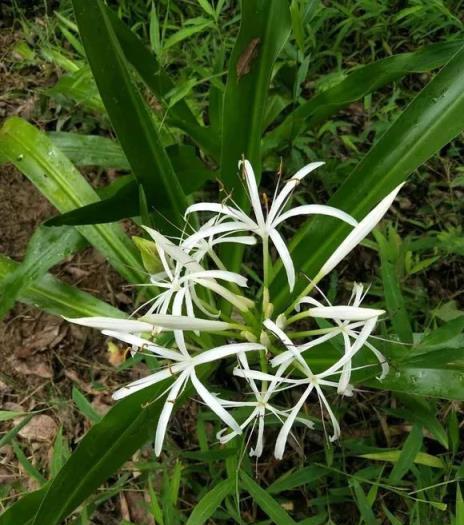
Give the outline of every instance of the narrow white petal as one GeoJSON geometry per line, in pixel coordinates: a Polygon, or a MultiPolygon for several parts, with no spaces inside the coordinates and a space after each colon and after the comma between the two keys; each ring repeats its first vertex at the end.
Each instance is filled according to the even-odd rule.
{"type": "MultiPolygon", "coordinates": [[[[227,330],[234,327],[230,323],[214,320],[203,319],[197,318],[193,318],[186,316],[162,315],[158,314],[153,314],[151,315],[147,315],[140,318],[143,322],[142,324],[150,326],[150,329],[156,326],[169,330],[212,331],[210,332],[227,330]]],[[[146,329],[142,331],[147,331],[146,329]]]]}
{"type": "Polygon", "coordinates": [[[186,275],[185,279],[195,279],[199,278],[208,279],[218,279],[234,283],[241,287],[247,287],[247,278],[237,273],[228,271],[220,270],[205,270],[200,272],[192,272],[186,275]]]}
{"type": "Polygon", "coordinates": [[[161,452],[169,420],[174,407],[174,404],[182,387],[188,378],[189,371],[187,370],[182,373],[169,390],[166,401],[160,414],[157,425],[155,437],[155,455],[159,456],[161,452]]]}
{"type": "Polygon", "coordinates": [[[213,245],[224,243],[234,243],[248,245],[255,245],[257,242],[256,237],[250,236],[224,236],[213,239],[212,244],[213,245]]]}
{"type": "Polygon", "coordinates": [[[292,217],[304,215],[324,215],[333,217],[343,221],[355,227],[358,223],[353,217],[339,209],[330,206],[313,204],[311,205],[304,205],[293,208],[282,214],[274,221],[273,226],[276,226],[292,217]]]}
{"type": "Polygon", "coordinates": [[[249,455],[252,457],[260,457],[262,454],[264,446],[264,422],[265,410],[263,406],[258,413],[258,426],[256,446],[254,449],[252,448],[249,455]]]}
{"type": "Polygon", "coordinates": [[[260,200],[259,193],[254,172],[250,163],[247,159],[239,162],[239,169],[243,167],[243,171],[251,203],[258,225],[261,229],[265,229],[265,222],[260,200]]]}
{"type": "MultiPolygon", "coordinates": [[[[176,293],[174,297],[172,311],[173,315],[180,316],[182,313],[183,304],[186,290],[182,289],[176,293]]],[[[189,358],[190,357],[186,347],[183,331],[181,330],[174,330],[174,337],[178,348],[181,353],[185,356],[189,358]]]]}
{"type": "Polygon", "coordinates": [[[201,241],[209,237],[229,232],[254,231],[256,224],[251,229],[250,225],[240,221],[230,221],[218,224],[209,228],[201,229],[196,232],[184,240],[183,245],[186,249],[190,249],[194,247],[201,241]]]}
{"type": "Polygon", "coordinates": [[[283,209],[292,192],[295,188],[305,176],[325,163],[323,162],[313,162],[303,167],[294,175],[290,179],[286,181],[282,189],[279,194],[272,203],[267,220],[268,225],[271,225],[283,209]]]}
{"type": "Polygon", "coordinates": [[[223,286],[213,280],[203,279],[196,279],[197,283],[205,287],[210,289],[222,297],[229,302],[238,309],[243,312],[248,310],[255,305],[251,300],[243,296],[235,294],[223,286]]]}
{"type": "Polygon", "coordinates": [[[114,400],[119,400],[140,390],[147,387],[162,381],[182,371],[185,367],[184,362],[159,371],[139,380],[135,381],[124,387],[114,392],[112,396],[114,400]]]}
{"type": "Polygon", "coordinates": [[[290,291],[292,291],[294,287],[295,283],[295,271],[292,259],[289,251],[283,239],[279,233],[273,228],[270,232],[270,237],[272,240],[280,258],[284,266],[287,276],[290,291]]]}
{"type": "Polygon", "coordinates": [[[314,387],[312,384],[310,384],[300,398],[288,416],[278,435],[275,446],[274,455],[276,459],[282,459],[285,449],[289,433],[294,422],[304,403],[314,387]]]}
{"type": "Polygon", "coordinates": [[[210,409],[226,424],[235,431],[240,434],[241,432],[241,428],[233,417],[222,407],[217,398],[210,393],[197,377],[194,369],[192,369],[191,376],[191,381],[200,397],[201,397],[209,409],[210,409]]]}
{"type": "Polygon", "coordinates": [[[203,211],[217,213],[248,224],[252,228],[256,227],[256,224],[242,211],[220,203],[214,203],[202,202],[191,205],[186,209],[185,215],[195,212],[203,211]]]}
{"type": "Polygon", "coordinates": [[[318,394],[319,399],[321,400],[327,411],[331,420],[332,425],[333,429],[333,433],[330,438],[331,443],[340,437],[340,427],[338,422],[320,386],[316,384],[315,387],[318,394]]]}
{"type": "Polygon", "coordinates": [[[308,311],[312,317],[345,321],[364,321],[374,317],[378,317],[384,314],[386,311],[375,309],[350,306],[324,306],[311,308],[308,311]]]}
{"type": "Polygon", "coordinates": [[[243,352],[265,350],[263,345],[256,343],[234,343],[232,344],[224,345],[207,350],[198,354],[193,357],[192,361],[195,366],[222,359],[243,352]]]}
{"type": "Polygon", "coordinates": [[[102,330],[104,329],[113,330],[120,332],[139,333],[152,331],[153,325],[147,322],[136,320],[101,317],[96,316],[94,317],[68,318],[64,317],[67,321],[80,325],[95,328],[102,330]]]}
{"type": "Polygon", "coordinates": [[[367,214],[349,234],[324,264],[319,272],[321,276],[326,275],[335,268],[341,260],[357,246],[372,230],[380,221],[391,205],[403,184],[400,184],[375,207],[372,211],[367,214]]]}
{"type": "Polygon", "coordinates": [[[160,357],[177,361],[182,359],[182,356],[177,352],[160,346],[148,340],[129,333],[123,333],[110,330],[103,330],[102,334],[109,336],[136,347],[153,353],[160,357]]]}
{"type": "MultiPolygon", "coordinates": [[[[352,362],[350,360],[343,365],[342,373],[341,373],[337,389],[338,394],[344,395],[347,390],[349,386],[349,382],[351,377],[351,366],[352,362]]],[[[344,341],[344,345],[345,353],[349,353],[351,349],[351,345],[349,337],[345,330],[342,334],[344,341]]]]}

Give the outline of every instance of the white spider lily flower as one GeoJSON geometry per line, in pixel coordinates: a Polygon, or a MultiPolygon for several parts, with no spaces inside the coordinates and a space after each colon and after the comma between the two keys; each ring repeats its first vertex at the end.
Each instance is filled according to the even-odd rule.
{"type": "Polygon", "coordinates": [[[390,207],[404,183],[399,185],[390,193],[356,225],[352,231],[347,236],[324,264],[320,270],[318,275],[319,279],[330,273],[374,228],[378,224],[390,207]]]}
{"type": "Polygon", "coordinates": [[[141,317],[137,320],[119,318],[99,317],[65,318],[68,321],[80,325],[94,328],[102,330],[113,330],[119,332],[135,333],[152,332],[160,328],[167,330],[209,331],[208,332],[222,331],[237,328],[234,324],[222,321],[194,318],[187,316],[164,315],[158,314],[152,314],[141,317]]]}
{"type": "MultiPolygon", "coordinates": [[[[363,327],[365,323],[369,318],[377,320],[378,315],[374,315],[370,316],[370,313],[379,312],[380,316],[385,311],[366,308],[361,308],[360,305],[365,296],[364,290],[361,284],[355,283],[348,306],[336,307],[338,306],[332,306],[330,302],[319,288],[319,291],[330,306],[325,306],[314,298],[308,297],[301,299],[297,305],[297,309],[302,304],[310,304],[316,307],[308,310],[327,312],[327,310],[333,313],[335,309],[345,310],[353,314],[344,318],[341,316],[333,315],[327,318],[334,320],[337,326],[331,333],[335,335],[341,334],[344,338],[345,352],[349,352],[351,345],[350,338],[355,339],[359,336],[358,330],[363,327]],[[363,322],[350,323],[349,322],[359,320],[363,322]]],[[[389,371],[389,365],[382,353],[367,340],[364,343],[375,356],[381,365],[381,374],[378,378],[380,381],[385,378],[389,371]]],[[[347,362],[340,377],[338,392],[344,395],[349,395],[350,389],[349,381],[351,374],[351,362],[347,362]]],[[[324,315],[315,316],[313,317],[324,317],[324,315]]]]}
{"type": "MultiPolygon", "coordinates": [[[[253,433],[257,423],[256,442],[255,447],[250,449],[250,456],[259,457],[263,454],[264,440],[265,416],[270,415],[276,417],[283,425],[288,416],[288,411],[279,409],[270,403],[271,397],[277,392],[282,378],[279,371],[274,375],[264,374],[264,379],[259,374],[254,376],[253,371],[249,369],[248,362],[245,354],[239,354],[239,359],[241,367],[234,370],[235,375],[245,378],[250,386],[255,399],[252,401],[232,401],[217,399],[223,407],[228,408],[250,407],[252,409],[250,413],[240,426],[241,432],[251,424],[253,433]],[[255,378],[262,382],[261,389],[255,384],[255,378]]],[[[231,429],[228,433],[226,429],[222,429],[216,436],[222,445],[228,442],[239,434],[236,429],[231,429]]],[[[305,418],[295,417],[295,420],[305,425],[310,428],[313,428],[313,423],[305,418]]]]}
{"type": "Polygon", "coordinates": [[[204,238],[225,233],[247,231],[258,236],[266,242],[270,239],[274,245],[285,269],[290,290],[293,290],[295,283],[295,269],[287,245],[277,229],[281,223],[291,217],[315,214],[327,215],[341,220],[353,226],[357,226],[357,221],[348,214],[331,206],[319,205],[305,205],[294,208],[286,212],[283,211],[291,197],[293,191],[304,177],[324,163],[320,162],[311,163],[301,169],[285,183],[279,194],[275,196],[265,219],[259,196],[259,193],[254,172],[248,160],[239,161],[239,169],[242,168],[255,220],[251,219],[243,210],[223,204],[202,202],[193,205],[186,209],[186,215],[198,211],[211,212],[226,216],[229,220],[198,231],[189,238],[189,242],[193,245],[204,238]]]}
{"type": "Polygon", "coordinates": [[[218,361],[224,358],[251,351],[264,350],[263,346],[256,343],[242,343],[230,344],[210,349],[193,356],[180,352],[174,352],[176,356],[172,356],[172,350],[161,348],[143,339],[134,338],[114,331],[111,335],[131,344],[145,348],[161,358],[167,357],[173,362],[166,367],[148,376],[133,382],[113,393],[113,399],[118,400],[171,377],[177,376],[175,380],[167,389],[167,397],[160,415],[155,436],[155,453],[158,457],[161,451],[169,420],[175,403],[178,397],[190,380],[197,393],[208,407],[227,425],[237,433],[241,433],[240,427],[236,421],[208,390],[198,378],[195,368],[204,364],[218,361]]]}
{"type": "Polygon", "coordinates": [[[199,264],[195,258],[182,248],[174,244],[160,233],[146,226],[145,229],[157,244],[159,253],[166,254],[176,262],[178,271],[182,267],[185,273],[182,278],[178,272],[169,274],[167,268],[169,268],[167,261],[164,263],[168,280],[164,282],[152,281],[155,285],[168,288],[165,293],[154,302],[154,307],[160,307],[169,303],[173,297],[181,291],[183,300],[179,307],[181,311],[184,303],[189,315],[193,315],[193,302],[204,313],[210,314],[203,307],[195,292],[195,285],[200,285],[211,290],[229,302],[242,312],[249,310],[255,304],[250,299],[232,292],[217,282],[218,279],[243,287],[247,287],[247,279],[236,273],[223,270],[206,270],[199,264]]]}

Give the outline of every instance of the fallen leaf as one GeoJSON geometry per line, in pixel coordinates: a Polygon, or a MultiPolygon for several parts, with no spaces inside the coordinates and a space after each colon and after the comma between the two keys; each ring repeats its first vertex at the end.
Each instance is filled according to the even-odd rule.
{"type": "Polygon", "coordinates": [[[30,441],[34,441],[51,442],[55,437],[57,430],[57,425],[53,418],[44,414],[40,414],[35,416],[19,431],[18,435],[23,438],[30,441]]]}

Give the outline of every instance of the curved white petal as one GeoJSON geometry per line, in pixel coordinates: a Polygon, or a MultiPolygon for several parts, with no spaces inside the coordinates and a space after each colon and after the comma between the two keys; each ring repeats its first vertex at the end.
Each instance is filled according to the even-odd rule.
{"type": "Polygon", "coordinates": [[[292,259],[289,251],[283,239],[279,233],[273,228],[269,233],[271,240],[272,240],[285,269],[289,285],[290,292],[291,290],[292,292],[295,284],[295,271],[292,259]]]}
{"type": "Polygon", "coordinates": [[[326,409],[330,417],[333,429],[333,433],[330,438],[331,443],[340,437],[340,427],[338,422],[320,386],[316,384],[315,387],[319,398],[322,402],[326,409]]]}
{"type": "Polygon", "coordinates": [[[372,230],[380,221],[391,205],[403,184],[400,184],[375,207],[372,211],[368,213],[348,235],[324,264],[319,273],[322,276],[326,275],[335,268],[341,260],[357,246],[372,230]]]}
{"type": "Polygon", "coordinates": [[[154,448],[156,456],[159,456],[161,452],[169,420],[176,400],[182,387],[188,378],[189,371],[185,370],[173,384],[168,393],[167,398],[159,417],[155,435],[155,441],[154,448]]]}
{"type": "Polygon", "coordinates": [[[197,392],[206,404],[222,421],[239,434],[242,432],[240,427],[236,421],[221,405],[217,398],[210,393],[197,377],[194,369],[192,369],[191,376],[191,381],[197,392]]]}
{"type": "Polygon", "coordinates": [[[230,344],[224,345],[207,350],[196,355],[192,359],[192,361],[195,366],[222,359],[226,357],[238,354],[242,352],[265,350],[263,345],[256,343],[234,343],[230,344]]]}
{"type": "Polygon", "coordinates": [[[241,287],[247,287],[247,278],[237,273],[229,271],[221,270],[205,270],[200,272],[192,272],[188,274],[183,278],[186,280],[191,279],[195,280],[200,278],[203,279],[218,279],[234,283],[241,287]]]}
{"type": "Polygon", "coordinates": [[[273,224],[275,220],[285,206],[292,192],[295,188],[305,176],[325,163],[323,162],[313,162],[303,167],[295,174],[291,178],[287,180],[279,194],[272,203],[267,219],[267,224],[269,225],[273,224]]]}
{"type": "Polygon", "coordinates": [[[265,222],[260,200],[259,193],[254,172],[249,160],[239,161],[239,169],[243,168],[243,172],[245,180],[248,190],[250,200],[256,219],[259,228],[264,230],[265,226],[265,222]]]}
{"type": "Polygon", "coordinates": [[[304,215],[324,215],[333,217],[343,221],[355,227],[358,223],[354,218],[345,212],[331,206],[311,204],[312,205],[304,205],[293,208],[282,214],[274,221],[273,226],[275,227],[281,223],[292,217],[304,215]]]}
{"type": "Polygon", "coordinates": [[[243,296],[235,294],[220,284],[213,280],[205,279],[196,279],[197,283],[205,287],[210,289],[222,297],[229,302],[234,306],[241,311],[246,311],[253,307],[254,303],[249,299],[243,296]]]}
{"type": "Polygon", "coordinates": [[[254,231],[257,225],[252,227],[248,224],[240,221],[228,221],[203,229],[199,230],[187,238],[183,242],[183,247],[186,249],[190,249],[196,246],[201,241],[209,237],[229,232],[254,231]]]}
{"type": "Polygon", "coordinates": [[[274,451],[274,455],[276,459],[282,459],[285,449],[289,433],[294,422],[304,403],[314,387],[314,385],[310,383],[288,416],[278,435],[274,451]]]}
{"type": "MultiPolygon", "coordinates": [[[[181,316],[184,302],[185,294],[186,289],[182,289],[176,293],[174,297],[172,311],[173,315],[181,316]]],[[[186,347],[183,331],[181,330],[174,330],[174,337],[178,348],[183,355],[187,357],[190,357],[186,347]]]]}
{"type": "Polygon", "coordinates": [[[163,369],[141,379],[133,382],[128,385],[121,388],[113,393],[112,398],[118,400],[128,396],[142,389],[162,381],[169,378],[185,369],[185,363],[176,363],[170,367],[163,369]]]}
{"type": "Polygon", "coordinates": [[[220,203],[216,203],[200,202],[192,205],[188,207],[184,215],[186,216],[191,213],[203,211],[204,212],[210,212],[217,213],[248,224],[252,228],[257,226],[243,211],[220,203]]]}
{"type": "Polygon", "coordinates": [[[258,426],[256,446],[253,450],[253,448],[250,449],[250,457],[260,457],[262,454],[264,446],[264,421],[265,411],[264,407],[260,407],[257,417],[258,419],[258,426]]]}

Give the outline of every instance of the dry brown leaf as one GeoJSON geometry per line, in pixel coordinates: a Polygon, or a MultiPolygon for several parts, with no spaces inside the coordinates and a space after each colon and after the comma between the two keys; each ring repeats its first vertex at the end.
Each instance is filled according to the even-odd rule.
{"type": "Polygon", "coordinates": [[[25,375],[34,375],[45,379],[49,379],[53,378],[53,372],[50,366],[41,360],[30,359],[25,361],[17,359],[12,359],[12,365],[15,371],[20,374],[25,375]]]}
{"type": "Polygon", "coordinates": [[[44,414],[40,414],[35,416],[19,431],[18,435],[27,440],[32,441],[51,442],[55,437],[57,430],[57,425],[53,418],[44,414]]]}

